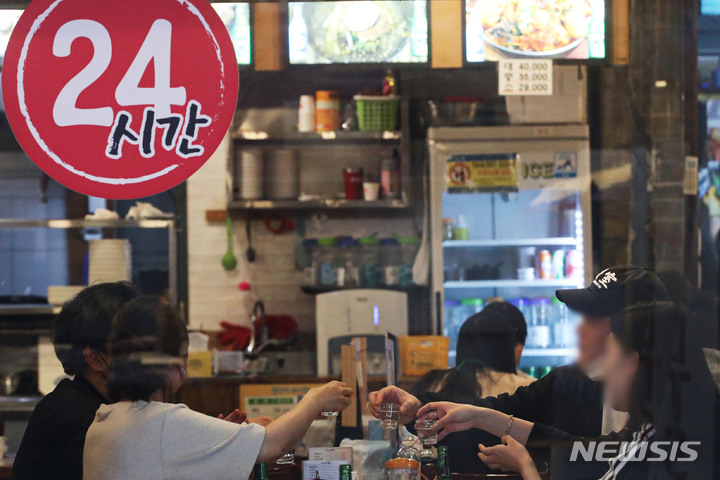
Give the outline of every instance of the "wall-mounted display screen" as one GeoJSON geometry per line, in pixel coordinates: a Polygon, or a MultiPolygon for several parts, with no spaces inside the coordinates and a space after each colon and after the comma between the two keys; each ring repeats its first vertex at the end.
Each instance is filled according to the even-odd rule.
{"type": "Polygon", "coordinates": [[[249,65],[251,62],[251,36],[250,7],[250,3],[237,3],[213,3],[212,5],[228,29],[235,49],[238,64],[243,65],[249,65]]]}
{"type": "Polygon", "coordinates": [[[701,15],[720,15],[720,0],[701,0],[701,15]]]}
{"type": "Polygon", "coordinates": [[[345,64],[368,63],[422,63],[428,61],[428,24],[426,0],[354,0],[350,1],[315,2],[290,2],[288,34],[289,58],[291,64],[317,64],[340,63],[345,64]]]}
{"type": "Polygon", "coordinates": [[[23,10],[15,9],[0,9],[0,62],[2,62],[10,37],[15,26],[23,12],[23,10]]]}
{"type": "Polygon", "coordinates": [[[468,62],[497,61],[506,58],[550,58],[583,60],[606,57],[605,34],[605,0],[465,0],[466,26],[466,58],[468,62]]]}

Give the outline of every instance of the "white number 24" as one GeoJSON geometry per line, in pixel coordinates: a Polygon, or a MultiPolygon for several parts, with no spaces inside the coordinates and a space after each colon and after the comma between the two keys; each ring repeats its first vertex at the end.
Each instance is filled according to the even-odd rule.
{"type": "MultiPolygon", "coordinates": [[[[112,44],[109,32],[101,23],[92,20],[78,19],[64,24],[56,33],[53,45],[53,54],[58,57],[66,57],[70,55],[73,42],[80,37],[90,39],[94,50],[92,60],[62,88],[56,100],[53,109],[54,122],[59,126],[93,125],[111,127],[114,121],[114,114],[111,107],[87,108],[77,108],[77,101],[83,91],[100,78],[110,65],[112,54],[112,44]]],[[[115,99],[120,106],[153,105],[159,118],[171,114],[171,105],[185,105],[187,97],[185,87],[170,87],[172,25],[168,20],[159,19],[154,22],[136,56],[115,90],[115,99]],[[153,60],[155,84],[153,88],[141,88],[139,85],[144,72],[153,60]]]]}

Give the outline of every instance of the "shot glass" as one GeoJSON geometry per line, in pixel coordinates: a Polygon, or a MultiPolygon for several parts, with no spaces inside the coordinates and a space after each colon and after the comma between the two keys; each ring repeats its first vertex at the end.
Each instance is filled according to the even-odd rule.
{"type": "Polygon", "coordinates": [[[295,463],[294,450],[291,450],[291,451],[287,453],[278,459],[276,460],[276,464],[282,465],[289,464],[293,464],[295,463]]]}
{"type": "Polygon", "coordinates": [[[400,412],[400,405],[391,403],[385,403],[381,405],[380,413],[380,417],[382,421],[382,427],[385,429],[397,429],[400,412]]]}
{"type": "Polygon", "coordinates": [[[415,426],[417,433],[418,438],[421,443],[425,446],[437,445],[437,432],[432,429],[437,420],[434,419],[429,419],[419,422],[417,422],[415,426]]]}
{"type": "Polygon", "coordinates": [[[325,412],[321,412],[320,415],[327,418],[332,418],[340,416],[338,411],[323,411],[325,412]]]}

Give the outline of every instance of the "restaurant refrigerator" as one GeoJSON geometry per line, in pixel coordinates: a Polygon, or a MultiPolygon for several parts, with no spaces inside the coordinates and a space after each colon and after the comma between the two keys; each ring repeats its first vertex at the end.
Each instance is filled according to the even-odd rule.
{"type": "Polygon", "coordinates": [[[592,279],[589,134],[587,125],[546,125],[536,126],[430,128],[428,134],[430,165],[431,272],[437,329],[451,339],[450,366],[454,365],[458,332],[463,322],[490,302],[503,299],[517,306],[527,319],[528,335],[520,366],[525,372],[540,377],[553,367],[572,362],[576,354],[576,327],[578,319],[555,298],[556,289],[583,287],[592,279]]]}

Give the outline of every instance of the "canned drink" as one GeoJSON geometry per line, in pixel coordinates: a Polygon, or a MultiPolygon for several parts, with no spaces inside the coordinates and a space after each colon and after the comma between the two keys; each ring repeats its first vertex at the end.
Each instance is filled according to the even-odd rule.
{"type": "Polygon", "coordinates": [[[556,250],[552,255],[552,277],[556,279],[561,279],[565,278],[565,260],[566,256],[564,250],[556,250]]]}
{"type": "Polygon", "coordinates": [[[571,250],[567,252],[565,266],[565,274],[567,278],[572,278],[579,277],[583,275],[583,260],[582,256],[578,250],[571,250]]]}
{"type": "Polygon", "coordinates": [[[538,273],[540,279],[548,280],[553,278],[552,265],[552,256],[549,250],[541,250],[538,255],[539,260],[538,264],[539,266],[538,273]]]}

